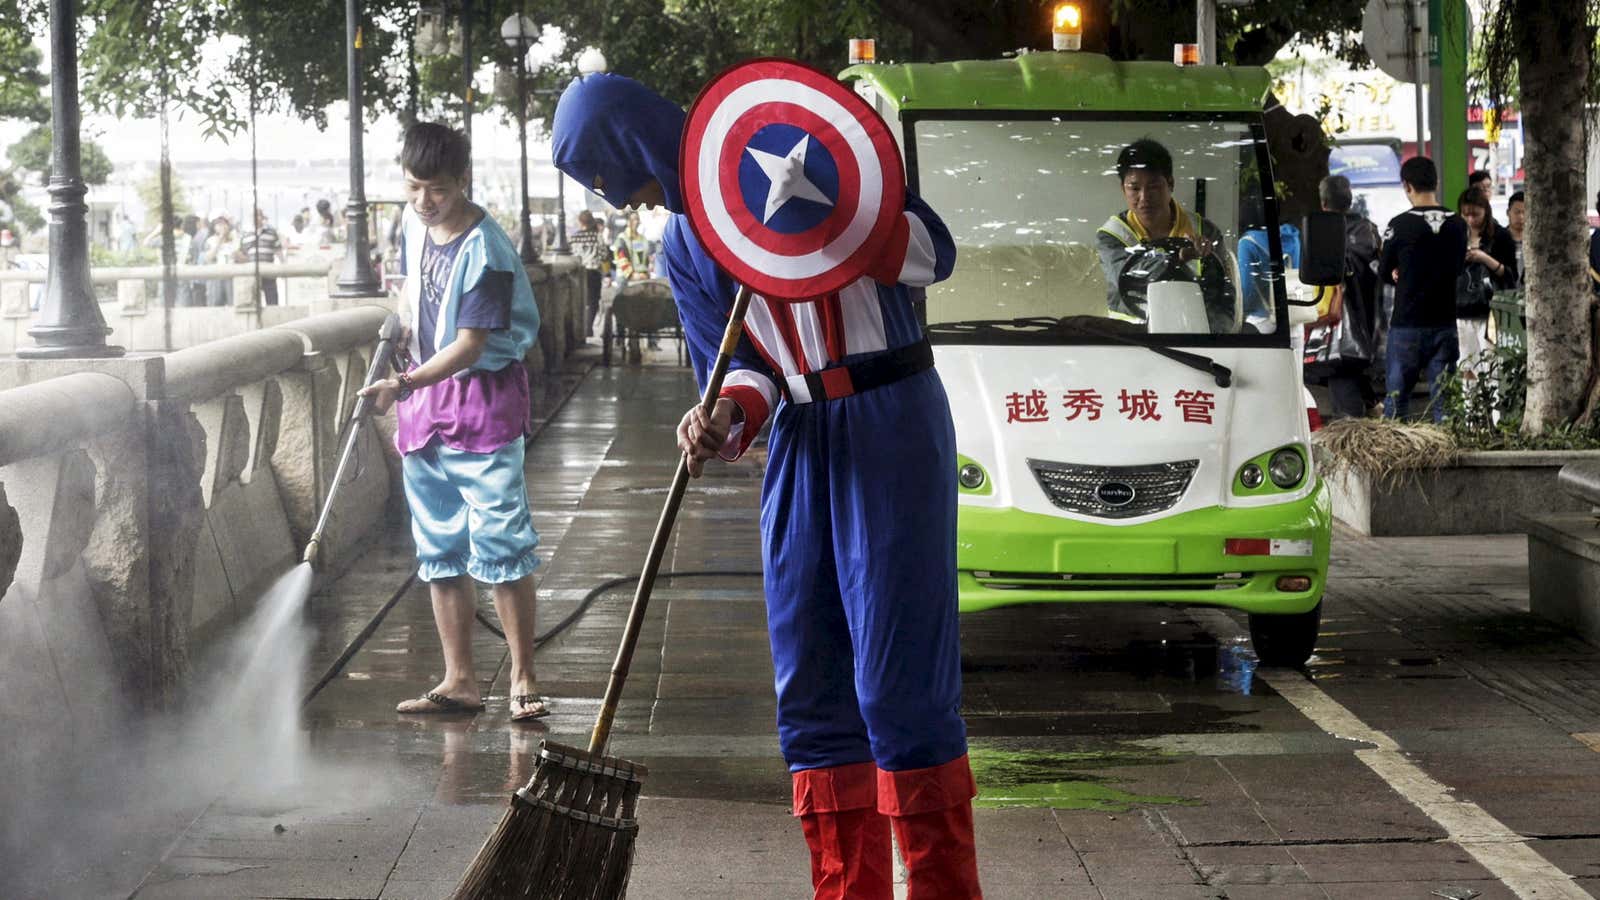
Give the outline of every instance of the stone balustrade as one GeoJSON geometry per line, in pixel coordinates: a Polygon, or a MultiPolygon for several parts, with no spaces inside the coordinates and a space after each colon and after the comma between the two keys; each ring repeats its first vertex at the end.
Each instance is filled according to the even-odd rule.
{"type": "MultiPolygon", "coordinates": [[[[258,271],[263,282],[274,279],[279,287],[280,305],[264,306],[254,263],[240,263],[176,266],[174,271],[180,294],[186,296],[190,284],[226,280],[231,286],[231,304],[224,306],[188,306],[181,301],[172,309],[164,306],[162,294],[163,268],[158,266],[92,268],[91,281],[101,292],[102,315],[112,330],[111,342],[134,351],[159,352],[190,347],[326,311],[371,302],[365,299],[345,300],[331,297],[342,262],[325,258],[281,263],[263,263],[258,271]]],[[[0,270],[0,355],[14,353],[17,348],[33,344],[26,333],[34,314],[32,307],[48,276],[44,270],[0,270]]]]}
{"type": "MultiPolygon", "coordinates": [[[[296,562],[328,491],[348,421],[387,307],[370,305],[314,315],[167,354],[104,360],[0,360],[0,685],[0,709],[10,734],[28,734],[28,754],[42,753],[94,730],[91,719],[113,706],[164,707],[181,698],[192,660],[250,613],[263,590],[296,562]]],[[[386,517],[404,515],[392,443],[392,415],[363,423],[352,478],[348,472],[322,543],[320,575],[336,573],[362,551],[386,517]]],[[[583,339],[583,273],[568,259],[530,268],[543,320],[539,342],[525,361],[537,389],[583,339]]],[[[0,740],[0,762],[14,762],[13,749],[0,740]]]]}

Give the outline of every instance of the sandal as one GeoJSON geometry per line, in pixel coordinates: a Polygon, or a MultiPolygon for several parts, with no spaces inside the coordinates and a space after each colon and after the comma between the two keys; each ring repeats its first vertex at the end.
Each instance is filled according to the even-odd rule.
{"type": "Polygon", "coordinates": [[[510,697],[510,704],[512,711],[511,722],[529,721],[550,715],[551,711],[545,699],[535,694],[517,694],[510,697]],[[521,712],[515,711],[518,706],[525,707],[521,712]]]}
{"type": "Polygon", "coordinates": [[[430,705],[402,710],[397,707],[396,712],[403,714],[453,714],[476,713],[484,708],[482,703],[470,704],[429,690],[417,699],[430,705]]]}

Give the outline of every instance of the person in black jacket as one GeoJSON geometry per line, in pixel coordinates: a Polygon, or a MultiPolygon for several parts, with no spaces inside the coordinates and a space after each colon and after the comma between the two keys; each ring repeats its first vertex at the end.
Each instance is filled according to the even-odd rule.
{"type": "Polygon", "coordinates": [[[1378,275],[1396,288],[1388,342],[1385,417],[1406,418],[1412,386],[1425,371],[1430,384],[1430,412],[1434,421],[1442,421],[1441,389],[1444,374],[1454,371],[1459,352],[1455,321],[1456,284],[1463,267],[1467,246],[1467,230],[1464,221],[1437,202],[1438,175],[1434,162],[1424,157],[1413,157],[1401,166],[1402,186],[1413,208],[1391,219],[1385,234],[1378,275]]]}
{"type": "Polygon", "coordinates": [[[1367,374],[1376,355],[1377,333],[1377,308],[1380,300],[1378,278],[1374,268],[1381,249],[1381,238],[1376,225],[1362,215],[1351,211],[1353,202],[1351,184],[1344,175],[1330,175],[1319,183],[1319,194],[1322,210],[1343,214],[1346,231],[1345,277],[1342,286],[1341,321],[1336,325],[1335,342],[1337,358],[1328,374],[1328,385],[1332,400],[1331,413],[1336,417],[1365,418],[1377,398],[1367,374]]]}
{"type": "MultiPolygon", "coordinates": [[[[1457,303],[1457,329],[1459,354],[1472,370],[1481,371],[1484,366],[1482,355],[1490,346],[1487,336],[1488,300],[1495,290],[1516,288],[1517,282],[1516,244],[1509,231],[1495,221],[1488,201],[1480,191],[1469,188],[1458,198],[1458,212],[1469,228],[1463,273],[1459,280],[1457,303]]],[[[1475,377],[1475,371],[1467,371],[1463,377],[1475,377]]]]}

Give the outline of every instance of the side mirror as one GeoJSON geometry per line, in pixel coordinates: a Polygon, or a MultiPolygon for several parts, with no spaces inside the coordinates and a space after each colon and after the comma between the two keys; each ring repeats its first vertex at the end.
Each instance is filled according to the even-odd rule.
{"type": "Polygon", "coordinates": [[[1337,212],[1309,212],[1302,228],[1300,279],[1305,284],[1320,286],[1332,286],[1343,283],[1345,271],[1346,234],[1344,216],[1337,212]]]}

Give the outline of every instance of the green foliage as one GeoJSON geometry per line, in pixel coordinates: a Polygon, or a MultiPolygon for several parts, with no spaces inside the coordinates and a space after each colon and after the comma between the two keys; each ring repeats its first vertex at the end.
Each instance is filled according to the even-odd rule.
{"type": "MultiPolygon", "coordinates": [[[[160,175],[158,171],[140,182],[136,187],[136,193],[145,211],[144,221],[152,223],[159,221],[162,207],[160,175]]],[[[181,218],[193,212],[177,173],[173,171],[170,176],[172,207],[175,215],[181,218]]]]}
{"type": "Polygon", "coordinates": [[[44,219],[39,210],[21,196],[21,191],[24,186],[23,180],[16,170],[0,170],[0,224],[24,232],[36,231],[44,226],[44,219]]]}
{"type": "Polygon", "coordinates": [[[125,252],[92,242],[89,253],[91,266],[95,268],[110,267],[126,267],[159,265],[161,261],[159,248],[137,247],[131,251],[125,252]]]}
{"type": "Polygon", "coordinates": [[[1460,450],[1567,450],[1600,449],[1600,428],[1566,423],[1533,435],[1522,433],[1521,429],[1528,385],[1526,345],[1516,343],[1485,350],[1477,360],[1465,361],[1444,381],[1443,390],[1445,416],[1443,426],[1460,450]]]}
{"type": "MultiPolygon", "coordinates": [[[[474,70],[514,63],[514,52],[499,39],[499,23],[517,11],[564,31],[568,43],[559,58],[532,74],[532,87],[549,95],[571,80],[577,55],[591,45],[604,51],[611,70],[637,78],[685,105],[711,76],[737,60],[768,54],[796,58],[830,72],[846,64],[848,37],[876,36],[883,60],[993,58],[1016,48],[1049,46],[1049,0],[989,0],[983,3],[924,3],[917,0],[608,0],[594,4],[564,0],[471,0],[470,42],[474,70]]],[[[118,116],[154,116],[164,108],[197,114],[211,133],[234,134],[248,122],[248,109],[293,113],[326,128],[328,104],[346,97],[344,5],[318,0],[80,0],[80,79],[86,107],[118,116]],[[222,71],[202,76],[202,49],[220,39],[228,52],[222,71]]],[[[457,119],[461,105],[463,61],[457,56],[420,58],[413,47],[420,6],[438,9],[457,22],[464,0],[362,0],[363,89],[368,115],[457,119]]],[[[1219,16],[1219,45],[1225,60],[1259,65],[1295,35],[1342,34],[1358,25],[1361,0],[1277,0],[1224,9],[1219,16]]],[[[1192,0],[1086,0],[1086,47],[1122,58],[1167,58],[1172,42],[1193,40],[1192,0]]],[[[23,117],[45,119],[39,88],[45,84],[29,41],[46,27],[47,0],[0,0],[0,117],[14,91],[23,117]]],[[[477,111],[509,113],[512,99],[499,100],[481,83],[474,98],[477,111]]],[[[1314,37],[1349,55],[1360,55],[1343,37],[1314,37]]],[[[553,105],[545,99],[534,118],[546,119],[553,105]]]]}
{"type": "Polygon", "coordinates": [[[41,69],[42,55],[32,44],[32,35],[17,6],[17,0],[0,0],[0,120],[9,119],[42,122],[49,118],[50,110],[44,91],[49,78],[41,69]]]}
{"type": "MultiPolygon", "coordinates": [[[[52,167],[52,128],[48,125],[40,125],[26,133],[23,137],[9,147],[6,153],[13,166],[19,171],[36,175],[40,185],[48,183],[52,167]]],[[[85,140],[80,143],[81,170],[84,183],[93,185],[106,183],[114,167],[102,148],[92,141],[85,140]]]]}

